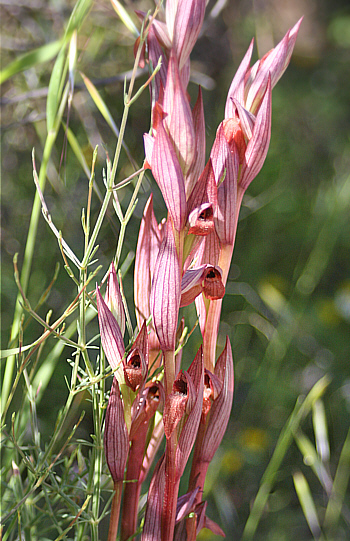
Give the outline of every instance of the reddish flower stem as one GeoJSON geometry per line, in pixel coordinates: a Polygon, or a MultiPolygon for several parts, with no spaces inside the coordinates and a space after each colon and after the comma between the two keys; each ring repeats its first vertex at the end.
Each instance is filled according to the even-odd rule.
{"type": "Polygon", "coordinates": [[[176,478],[176,466],[175,462],[177,439],[176,429],[167,441],[166,448],[165,477],[165,485],[164,500],[162,516],[162,532],[161,541],[172,541],[174,533],[177,499],[180,480],[176,478]]]}
{"type": "Polygon", "coordinates": [[[209,463],[201,461],[200,456],[201,452],[202,444],[206,431],[206,423],[201,422],[198,431],[195,445],[189,484],[189,492],[193,490],[197,487],[199,487],[199,491],[196,497],[195,503],[197,504],[202,501],[203,492],[205,479],[209,463]]]}
{"type": "Polygon", "coordinates": [[[187,541],[196,541],[197,535],[196,536],[197,530],[197,519],[195,515],[191,515],[186,521],[186,527],[187,541]]]}
{"type": "MultiPolygon", "coordinates": [[[[166,443],[165,460],[165,484],[164,499],[162,515],[161,541],[171,541],[173,538],[175,523],[177,496],[180,482],[176,480],[176,462],[175,464],[177,441],[177,432],[175,429],[166,443]]],[[[174,351],[164,352],[164,376],[165,392],[167,397],[172,391],[175,378],[175,362],[174,351]]]]}
{"type": "Polygon", "coordinates": [[[114,489],[115,493],[112,500],[109,528],[108,537],[108,541],[116,541],[117,537],[119,520],[120,508],[122,494],[123,484],[123,480],[117,480],[114,484],[114,489]]]}
{"type": "Polygon", "coordinates": [[[164,351],[164,381],[165,395],[167,396],[171,394],[173,389],[173,385],[176,377],[175,370],[175,360],[174,351],[173,350],[169,351],[164,351]]]}
{"type": "MultiPolygon", "coordinates": [[[[208,310],[204,336],[203,339],[203,345],[204,367],[214,373],[215,361],[216,345],[220,320],[222,300],[210,301],[208,310]]],[[[238,186],[234,229],[234,238],[232,244],[222,245],[218,265],[223,270],[222,281],[225,286],[230,268],[233,253],[235,238],[238,222],[239,213],[244,193],[244,190],[238,186]]]]}
{"type": "MultiPolygon", "coordinates": [[[[216,353],[216,347],[222,304],[222,299],[218,300],[210,301],[207,316],[203,341],[203,349],[204,363],[205,367],[212,372],[214,372],[216,353]]],[[[221,249],[219,261],[218,265],[219,265],[223,272],[222,279],[223,284],[226,285],[229,270],[232,256],[234,244],[230,245],[223,245],[221,249]]]]}
{"type": "Polygon", "coordinates": [[[147,434],[148,424],[140,427],[137,439],[133,440],[129,453],[129,457],[126,478],[127,483],[125,484],[122,510],[121,525],[121,541],[125,541],[135,533],[137,528],[138,509],[141,487],[140,476],[143,460],[146,436],[147,434]]]}

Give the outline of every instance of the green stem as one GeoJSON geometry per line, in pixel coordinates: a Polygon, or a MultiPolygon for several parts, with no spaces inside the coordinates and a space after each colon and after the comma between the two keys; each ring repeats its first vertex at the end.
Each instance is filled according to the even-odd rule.
{"type": "Polygon", "coordinates": [[[135,188],[123,220],[121,222],[121,227],[119,235],[116,253],[115,259],[115,263],[116,267],[118,267],[120,259],[122,247],[124,242],[125,234],[127,225],[132,215],[132,212],[134,208],[137,195],[139,191],[145,172],[146,171],[142,171],[138,178],[135,188]]]}
{"type": "Polygon", "coordinates": [[[82,262],[82,267],[86,267],[88,263],[91,253],[95,245],[96,240],[102,225],[108,206],[112,193],[121,151],[130,105],[136,74],[137,68],[141,53],[140,46],[137,54],[134,65],[132,76],[130,81],[128,93],[125,100],[123,115],[121,122],[120,130],[115,153],[111,172],[109,177],[107,180],[107,190],[93,231],[82,262]]]}
{"type": "Polygon", "coordinates": [[[38,470],[44,467],[45,464],[51,454],[60,434],[61,430],[70,410],[75,394],[75,390],[78,373],[79,362],[80,356],[80,352],[81,351],[77,350],[71,378],[71,388],[63,411],[58,421],[53,435],[39,463],[38,470]]]}
{"type": "Polygon", "coordinates": [[[92,538],[94,541],[98,541],[99,537],[98,530],[101,489],[101,482],[103,458],[103,444],[101,430],[101,416],[103,396],[103,380],[101,384],[102,389],[97,390],[95,384],[93,388],[93,406],[94,428],[95,443],[93,449],[93,467],[94,471],[93,476],[93,480],[92,511],[92,515],[93,519],[92,524],[92,538]]]}
{"type": "MultiPolygon", "coordinates": [[[[38,193],[36,190],[32,210],[23,262],[22,270],[20,279],[24,293],[26,295],[33,257],[36,238],[39,219],[41,212],[41,201],[38,193]]],[[[44,193],[46,182],[46,173],[53,146],[56,139],[60,124],[61,119],[67,102],[69,85],[66,86],[53,129],[48,134],[45,143],[42,161],[39,174],[39,183],[42,194],[44,193]]],[[[15,363],[15,356],[10,356],[7,361],[3,379],[1,398],[1,410],[3,410],[9,395],[12,383],[13,374],[15,363]]],[[[15,341],[19,333],[21,319],[23,311],[21,303],[22,297],[20,292],[18,292],[16,300],[14,316],[10,338],[10,345],[15,341]]]]}

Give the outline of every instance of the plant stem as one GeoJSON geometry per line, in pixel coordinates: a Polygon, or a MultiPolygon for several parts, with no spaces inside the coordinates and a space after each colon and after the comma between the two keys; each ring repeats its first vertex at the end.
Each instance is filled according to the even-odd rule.
{"type": "Polygon", "coordinates": [[[195,503],[199,503],[202,501],[204,485],[206,475],[209,464],[209,462],[205,462],[201,461],[200,456],[202,445],[203,440],[206,432],[206,423],[200,422],[196,440],[195,445],[189,484],[189,492],[193,490],[197,487],[199,487],[199,491],[196,497],[195,503]]]}
{"type": "Polygon", "coordinates": [[[166,443],[165,470],[165,483],[164,500],[162,514],[162,524],[161,541],[172,541],[174,533],[176,512],[177,497],[179,488],[180,480],[176,478],[176,460],[177,434],[176,429],[175,429],[166,443]]]}
{"type": "MultiPolygon", "coordinates": [[[[176,479],[176,461],[177,433],[176,428],[166,442],[165,461],[165,481],[164,500],[162,512],[162,524],[161,541],[171,541],[173,538],[175,523],[177,497],[179,486],[179,480],[176,479]]],[[[164,374],[165,392],[167,398],[172,391],[175,378],[175,364],[174,351],[166,351],[164,354],[164,374]]]]}
{"type": "MultiPolygon", "coordinates": [[[[33,257],[39,219],[41,212],[41,200],[37,190],[35,193],[29,228],[27,238],[20,281],[25,295],[26,294],[28,285],[33,257]]],[[[68,84],[66,87],[61,102],[53,130],[48,133],[45,143],[42,161],[39,174],[39,183],[42,194],[44,192],[46,181],[46,173],[53,146],[56,139],[64,109],[68,98],[68,84]]],[[[12,356],[7,359],[3,380],[1,398],[1,410],[3,410],[8,398],[12,384],[13,373],[15,364],[15,356],[12,356]]],[[[22,297],[20,292],[18,292],[16,300],[14,316],[10,338],[10,344],[15,341],[19,333],[21,317],[23,312],[23,308],[21,304],[22,297]]]]}
{"type": "Polygon", "coordinates": [[[145,171],[142,171],[139,176],[132,196],[123,220],[121,222],[121,228],[119,234],[117,247],[115,259],[115,263],[116,267],[118,267],[120,259],[122,247],[124,242],[126,227],[131,217],[137,195],[141,185],[145,171]]]}
{"type": "Polygon", "coordinates": [[[86,267],[88,263],[90,255],[95,245],[96,240],[103,222],[111,196],[121,151],[130,105],[130,102],[133,90],[137,68],[141,53],[141,48],[139,47],[136,57],[133,70],[132,76],[130,81],[128,93],[125,99],[125,102],[123,114],[121,122],[119,137],[117,143],[111,172],[108,181],[107,190],[94,228],[82,262],[82,267],[86,267]]]}
{"type": "Polygon", "coordinates": [[[128,464],[126,476],[126,482],[124,490],[121,524],[121,541],[125,541],[135,534],[137,526],[138,506],[141,488],[140,475],[142,466],[148,427],[148,423],[144,423],[140,428],[136,437],[132,442],[129,454],[128,464]]]}
{"type": "Polygon", "coordinates": [[[98,524],[101,490],[101,482],[103,458],[102,456],[103,450],[103,446],[101,430],[101,408],[103,399],[103,385],[104,379],[100,383],[93,386],[93,410],[94,424],[95,444],[93,448],[93,466],[94,470],[93,475],[93,481],[92,510],[93,521],[92,526],[92,539],[95,541],[99,541],[98,528],[98,524]],[[97,389],[98,384],[102,389],[97,389]]]}
{"type": "Polygon", "coordinates": [[[123,480],[119,480],[114,483],[114,489],[115,493],[113,497],[110,518],[109,530],[108,535],[108,541],[116,541],[117,537],[119,520],[120,508],[122,494],[123,484],[123,480]]]}
{"type": "MultiPolygon", "coordinates": [[[[219,327],[222,304],[222,299],[210,301],[208,310],[203,339],[203,349],[204,363],[205,367],[212,372],[214,372],[216,353],[216,346],[219,327]]],[[[226,285],[228,275],[230,267],[234,245],[234,244],[230,245],[223,245],[220,252],[219,265],[223,272],[222,279],[223,284],[226,285]]]]}

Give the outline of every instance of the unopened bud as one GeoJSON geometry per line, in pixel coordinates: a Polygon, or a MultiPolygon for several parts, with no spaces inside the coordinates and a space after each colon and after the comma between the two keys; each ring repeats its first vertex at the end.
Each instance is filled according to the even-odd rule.
{"type": "Polygon", "coordinates": [[[235,118],[230,118],[223,121],[223,128],[225,137],[230,147],[231,151],[234,151],[234,145],[237,148],[239,157],[239,163],[241,164],[243,163],[246,149],[246,144],[243,132],[241,127],[241,123],[238,117],[233,117],[235,118]]]}

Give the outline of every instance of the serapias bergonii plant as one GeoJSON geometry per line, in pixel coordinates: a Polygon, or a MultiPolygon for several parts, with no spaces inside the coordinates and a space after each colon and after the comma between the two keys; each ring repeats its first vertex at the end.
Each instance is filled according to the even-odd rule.
{"type": "MultiPolygon", "coordinates": [[[[150,485],[141,537],[142,541],[194,540],[204,526],[220,535],[224,535],[220,527],[206,516],[206,503],[202,501],[206,472],[225,432],[231,411],[234,383],[232,351],[228,337],[223,351],[216,361],[216,347],[222,302],[234,247],[239,212],[244,193],[263,165],[269,146],[271,130],[271,91],[288,66],[296,40],[301,20],[288,32],[277,46],[251,67],[252,42],[233,79],[227,97],[224,119],[219,126],[209,159],[205,164],[205,125],[201,88],[192,109],[187,91],[190,73],[190,54],[199,34],[205,14],[206,0],[168,0],[161,14],[162,20],[153,19],[148,32],[146,53],[142,60],[153,68],[162,56],[161,68],[150,85],[152,109],[152,124],[150,132],[144,135],[145,167],[150,169],[162,193],[168,212],[167,219],[158,224],[153,211],[152,194],[145,207],[136,250],[134,292],[138,333],[133,345],[126,355],[123,339],[125,320],[116,272],[112,263],[104,302],[98,287],[96,292],[102,347],[114,373],[106,415],[104,443],[107,462],[113,479],[115,492],[110,520],[109,541],[116,540],[122,494],[124,490],[120,537],[124,541],[138,532],[138,505],[141,487],[165,435],[165,450],[155,467],[150,485]],[[188,370],[181,369],[183,321],[179,322],[179,309],[195,301],[203,343],[188,370]],[[188,492],[179,497],[179,484],[193,446],[194,450],[188,492]]],[[[148,16],[138,11],[140,19],[148,16]]]]}

